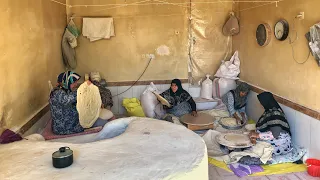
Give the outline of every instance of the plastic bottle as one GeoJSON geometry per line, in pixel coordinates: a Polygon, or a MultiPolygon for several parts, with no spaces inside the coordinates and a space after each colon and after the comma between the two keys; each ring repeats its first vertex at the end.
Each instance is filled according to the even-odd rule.
{"type": "Polygon", "coordinates": [[[202,82],[201,93],[201,98],[206,99],[212,99],[212,95],[213,89],[212,91],[213,85],[213,83],[209,77],[210,77],[210,75],[206,75],[207,79],[202,82]]]}

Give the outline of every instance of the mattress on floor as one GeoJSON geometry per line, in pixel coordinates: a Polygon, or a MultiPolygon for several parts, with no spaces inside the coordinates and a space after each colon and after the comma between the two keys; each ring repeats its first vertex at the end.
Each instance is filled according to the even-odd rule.
{"type": "Polygon", "coordinates": [[[57,135],[53,133],[52,128],[52,119],[50,119],[48,123],[44,129],[41,135],[46,139],[44,140],[50,140],[64,138],[83,135],[89,134],[96,133],[101,131],[102,127],[91,128],[84,131],[84,132],[72,134],[66,135],[57,135]]]}

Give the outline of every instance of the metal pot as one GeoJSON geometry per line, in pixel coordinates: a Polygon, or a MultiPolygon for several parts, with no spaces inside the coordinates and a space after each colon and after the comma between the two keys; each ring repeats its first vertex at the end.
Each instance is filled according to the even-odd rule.
{"type": "Polygon", "coordinates": [[[64,168],[70,166],[73,162],[73,151],[68,147],[62,147],[57,151],[52,154],[52,162],[54,167],[57,168],[64,168]]]}

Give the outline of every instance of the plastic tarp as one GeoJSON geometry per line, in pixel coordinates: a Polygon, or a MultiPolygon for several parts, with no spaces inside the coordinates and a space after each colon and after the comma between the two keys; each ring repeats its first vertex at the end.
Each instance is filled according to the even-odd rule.
{"type": "MultiPolygon", "coordinates": [[[[191,84],[199,84],[199,81],[205,80],[205,74],[213,75],[216,71],[220,65],[222,60],[225,60],[229,58],[232,50],[232,38],[229,36],[224,36],[222,32],[223,27],[229,17],[229,14],[232,10],[232,3],[220,3],[208,4],[199,3],[191,5],[191,23],[189,29],[190,60],[189,61],[189,80],[191,84]]],[[[192,0],[192,2],[205,2],[202,0],[192,0]]],[[[204,0],[209,2],[209,0],[204,0]]]]}

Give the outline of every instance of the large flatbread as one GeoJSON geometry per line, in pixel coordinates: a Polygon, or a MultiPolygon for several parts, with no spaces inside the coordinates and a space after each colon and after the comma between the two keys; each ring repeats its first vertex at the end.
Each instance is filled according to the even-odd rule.
{"type": "Polygon", "coordinates": [[[92,84],[88,85],[88,84],[89,83],[85,82],[78,88],[77,95],[77,110],[79,114],[79,118],[80,124],[83,128],[88,128],[92,127],[92,126],[98,118],[99,116],[102,103],[99,90],[98,87],[92,84]]]}
{"type": "Polygon", "coordinates": [[[153,92],[162,105],[164,105],[170,108],[171,108],[171,106],[169,102],[164,98],[160,95],[155,92],[153,92]]]}

